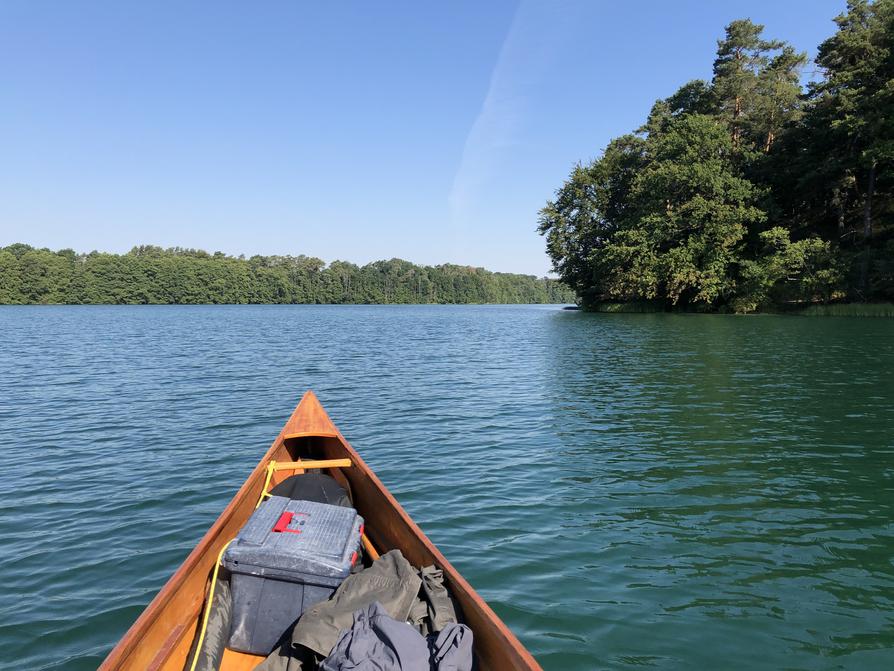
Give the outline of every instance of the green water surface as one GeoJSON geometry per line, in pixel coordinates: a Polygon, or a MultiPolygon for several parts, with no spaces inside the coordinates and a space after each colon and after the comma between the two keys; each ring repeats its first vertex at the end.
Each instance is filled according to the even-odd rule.
{"type": "Polygon", "coordinates": [[[415,519],[512,628],[546,669],[894,669],[894,320],[646,314],[589,314],[539,306],[196,306],[88,307],[0,307],[0,669],[93,670],[195,544],[263,453],[304,390],[312,387],[343,431],[415,519]]]}

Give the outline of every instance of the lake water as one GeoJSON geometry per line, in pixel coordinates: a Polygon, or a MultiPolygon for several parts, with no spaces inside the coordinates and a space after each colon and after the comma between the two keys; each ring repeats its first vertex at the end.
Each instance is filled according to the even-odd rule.
{"type": "Polygon", "coordinates": [[[0,669],[93,670],[207,529],[265,451],[306,388],[314,389],[338,426],[420,525],[513,629],[546,669],[892,669],[894,659],[894,319],[583,314],[548,306],[245,306],[84,307],[0,307],[0,669]]]}

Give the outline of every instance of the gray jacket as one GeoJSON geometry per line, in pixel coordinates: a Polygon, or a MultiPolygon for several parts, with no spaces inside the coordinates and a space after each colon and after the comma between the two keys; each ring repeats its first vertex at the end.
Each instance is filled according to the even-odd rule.
{"type": "Polygon", "coordinates": [[[464,625],[450,624],[438,634],[432,634],[426,639],[409,623],[392,619],[377,601],[353,614],[353,627],[342,632],[331,654],[320,664],[320,671],[472,671],[472,632],[464,625]]]}

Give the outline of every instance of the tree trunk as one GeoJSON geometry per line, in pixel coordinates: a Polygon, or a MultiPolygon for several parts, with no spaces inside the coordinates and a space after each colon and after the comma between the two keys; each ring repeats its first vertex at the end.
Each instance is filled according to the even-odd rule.
{"type": "Polygon", "coordinates": [[[838,233],[841,238],[843,238],[845,234],[845,210],[844,203],[845,197],[843,187],[839,185],[833,188],[833,194],[832,203],[835,207],[837,212],[837,223],[838,233]]]}
{"type": "Polygon", "coordinates": [[[739,119],[741,112],[741,97],[737,95],[735,98],[735,103],[733,115],[732,143],[734,149],[738,149],[740,137],[739,119]]]}
{"type": "MultiPolygon", "coordinates": [[[[739,127],[739,120],[741,113],[741,96],[737,94],[735,97],[732,127],[732,141],[733,149],[738,150],[741,131],[739,127]]],[[[741,62],[743,58],[743,49],[737,48],[735,51],[735,60],[739,63],[738,67],[740,71],[742,70],[741,62]]]]}
{"type": "Polygon", "coordinates": [[[764,148],[764,153],[768,154],[775,139],[774,126],[775,128],[775,112],[771,109],[769,120],[767,134],[765,143],[764,148]]]}
{"type": "Polygon", "coordinates": [[[864,203],[864,228],[863,235],[864,241],[869,240],[872,234],[872,202],[874,194],[876,174],[876,163],[873,159],[868,178],[866,195],[864,203]]]}
{"type": "Polygon", "coordinates": [[[742,130],[739,126],[739,118],[742,114],[742,96],[736,96],[736,102],[733,108],[733,119],[731,125],[733,128],[733,134],[732,138],[733,142],[733,149],[736,150],[739,148],[739,140],[742,134],[742,130]]]}

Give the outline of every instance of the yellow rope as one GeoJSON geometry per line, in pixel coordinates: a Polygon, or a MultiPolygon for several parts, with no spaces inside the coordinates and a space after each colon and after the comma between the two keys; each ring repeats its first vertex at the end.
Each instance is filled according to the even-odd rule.
{"type": "Polygon", "coordinates": [[[192,663],[190,667],[189,671],[194,671],[202,650],[202,646],[205,636],[209,617],[212,606],[215,588],[220,567],[223,555],[227,548],[235,539],[231,539],[223,547],[218,555],[213,574],[210,588],[199,637],[192,663]]]}
{"type": "Polygon", "coordinates": [[[269,496],[268,492],[268,488],[273,474],[276,469],[276,463],[273,459],[268,464],[266,477],[263,488],[258,501],[256,505],[256,510],[260,505],[266,496],[269,496]]]}

